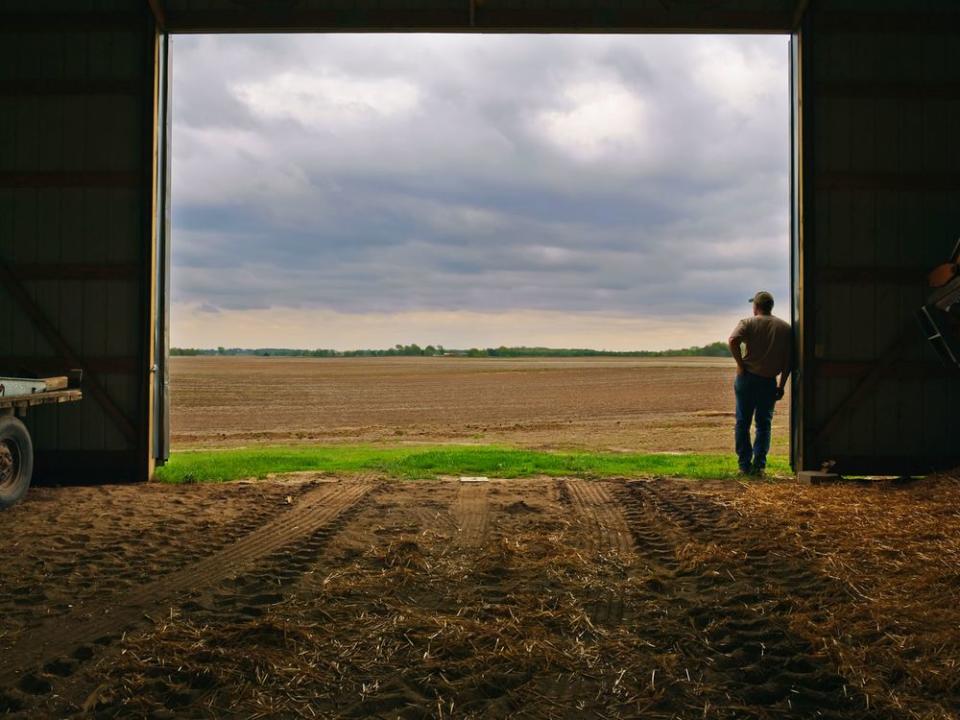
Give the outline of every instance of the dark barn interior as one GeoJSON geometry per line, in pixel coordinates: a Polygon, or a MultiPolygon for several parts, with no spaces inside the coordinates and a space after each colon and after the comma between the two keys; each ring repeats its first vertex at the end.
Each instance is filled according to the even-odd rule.
{"type": "Polygon", "coordinates": [[[86,401],[51,412],[39,410],[28,419],[37,445],[37,477],[145,480],[167,452],[168,157],[168,33],[275,32],[785,33],[792,36],[793,135],[793,314],[799,339],[795,382],[792,455],[795,469],[819,469],[825,462],[844,473],[920,473],[960,463],[956,407],[960,401],[960,376],[941,361],[916,319],[928,295],[927,272],[947,260],[960,231],[960,68],[956,60],[960,7],[951,0],[737,0],[721,3],[704,0],[270,0],[255,3],[235,0],[2,0],[0,9],[0,366],[6,374],[55,374],[82,368],[86,401]]]}

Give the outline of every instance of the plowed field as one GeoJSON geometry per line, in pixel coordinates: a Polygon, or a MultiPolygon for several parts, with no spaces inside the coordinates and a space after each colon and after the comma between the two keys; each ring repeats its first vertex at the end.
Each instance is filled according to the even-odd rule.
{"type": "MultiPolygon", "coordinates": [[[[172,438],[174,447],[225,446],[265,442],[273,444],[348,442],[377,443],[504,443],[522,447],[654,452],[686,451],[729,452],[733,444],[733,361],[709,358],[649,359],[516,359],[412,358],[302,359],[240,357],[177,358],[172,361],[172,438]]],[[[773,452],[786,455],[790,405],[779,403],[775,418],[773,452]]]]}

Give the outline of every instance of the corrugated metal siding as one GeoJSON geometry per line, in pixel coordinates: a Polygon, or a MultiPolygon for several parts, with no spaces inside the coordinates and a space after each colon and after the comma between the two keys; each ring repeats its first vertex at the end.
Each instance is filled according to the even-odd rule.
{"type": "MultiPolygon", "coordinates": [[[[37,450],[38,472],[56,467],[113,469],[116,477],[140,477],[144,472],[146,337],[145,325],[150,320],[143,290],[149,270],[150,161],[147,120],[151,109],[150,81],[151,35],[146,3],[130,0],[113,2],[0,2],[0,257],[67,345],[77,354],[90,375],[85,401],[79,404],[37,409],[28,416],[37,450]],[[89,388],[96,381],[134,428],[134,434],[126,433],[89,388]]],[[[27,316],[8,288],[0,287],[0,370],[57,373],[72,365],[27,316]]]]}
{"type": "Polygon", "coordinates": [[[832,459],[846,472],[915,472],[960,461],[960,377],[944,370],[922,336],[914,315],[926,298],[925,272],[946,259],[960,233],[960,69],[955,57],[960,7],[948,0],[926,2],[902,1],[868,3],[838,1],[813,3],[803,30],[804,72],[805,223],[804,320],[807,337],[803,379],[803,466],[812,468],[832,459]],[[850,396],[865,381],[859,400],[850,396]],[[881,373],[872,370],[879,362],[888,366],[881,373]]]}

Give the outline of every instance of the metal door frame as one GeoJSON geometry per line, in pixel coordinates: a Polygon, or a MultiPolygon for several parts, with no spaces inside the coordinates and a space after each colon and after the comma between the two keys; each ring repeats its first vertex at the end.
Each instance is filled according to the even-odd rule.
{"type": "MultiPolygon", "coordinates": [[[[170,448],[169,373],[170,262],[170,220],[171,78],[170,33],[203,33],[218,34],[237,31],[239,27],[208,20],[209,25],[199,26],[170,15],[157,0],[152,0],[159,48],[154,101],[157,119],[156,157],[157,191],[155,199],[154,314],[152,326],[153,358],[151,392],[151,463],[162,464],[168,459],[170,448]]],[[[767,28],[742,29],[743,34],[782,34],[789,37],[790,165],[790,225],[788,235],[790,246],[791,319],[795,334],[794,362],[791,383],[791,408],[789,442],[790,463],[794,470],[805,469],[804,407],[811,393],[804,383],[804,359],[812,356],[805,352],[813,334],[803,331],[810,299],[804,293],[805,262],[804,218],[810,210],[804,204],[803,182],[804,170],[810,163],[810,147],[803,144],[805,125],[809,117],[802,100],[805,60],[802,26],[809,3],[799,0],[790,18],[779,18],[767,28]]],[[[387,32],[422,32],[467,33],[485,30],[475,24],[477,7],[470,1],[469,24],[438,28],[390,27],[372,26],[358,30],[371,34],[387,32]]],[[[330,33],[358,31],[347,26],[296,28],[282,25],[276,28],[243,27],[242,32],[321,32],[330,33]]],[[[651,28],[647,30],[624,27],[608,31],[624,34],[653,34],[667,32],[682,34],[708,33],[711,29],[651,28]]],[[[591,29],[527,28],[528,33],[588,34],[591,29]]],[[[485,31],[494,34],[524,32],[523,28],[496,27],[485,31]]]]}

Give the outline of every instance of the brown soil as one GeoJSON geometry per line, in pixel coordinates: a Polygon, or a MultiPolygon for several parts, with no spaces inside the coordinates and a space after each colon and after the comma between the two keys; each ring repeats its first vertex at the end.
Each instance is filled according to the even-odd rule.
{"type": "MultiPolygon", "coordinates": [[[[208,358],[177,358],[172,359],[172,439],[175,446],[225,446],[259,442],[282,444],[291,442],[438,443],[450,442],[503,443],[534,448],[568,448],[623,451],[679,451],[730,452],[733,420],[732,360],[708,358],[648,359],[518,359],[414,358],[303,359],[240,357],[208,358]]],[[[786,453],[790,405],[779,404],[774,424],[773,453],[786,453]]]]}
{"type": "Polygon", "coordinates": [[[106,717],[647,718],[953,718],[960,706],[960,586],[957,582],[960,486],[949,478],[906,487],[801,487],[797,485],[555,479],[413,482],[358,478],[335,482],[298,473],[295,480],[216,486],[39,489],[2,518],[0,545],[7,549],[0,573],[0,711],[23,717],[106,717]]]}

